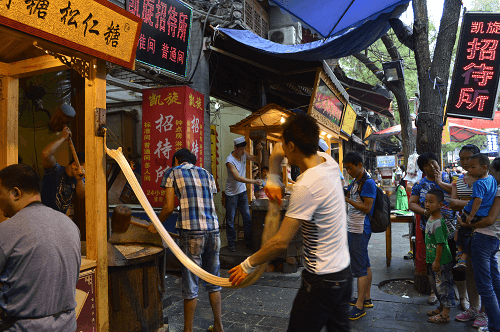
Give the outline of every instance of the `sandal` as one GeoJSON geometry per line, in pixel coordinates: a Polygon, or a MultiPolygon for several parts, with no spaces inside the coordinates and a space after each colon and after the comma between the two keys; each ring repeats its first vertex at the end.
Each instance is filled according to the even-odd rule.
{"type": "Polygon", "coordinates": [[[450,322],[450,316],[443,316],[440,312],[440,314],[433,316],[429,318],[428,317],[428,322],[430,322],[434,324],[446,324],[450,322]]]}
{"type": "Polygon", "coordinates": [[[431,317],[434,316],[441,314],[442,310],[441,310],[438,308],[428,311],[427,316],[431,317]]]}

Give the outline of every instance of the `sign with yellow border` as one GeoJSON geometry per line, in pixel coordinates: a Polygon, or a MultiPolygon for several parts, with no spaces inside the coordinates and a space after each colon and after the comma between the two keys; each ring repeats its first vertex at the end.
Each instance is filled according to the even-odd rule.
{"type": "Polygon", "coordinates": [[[142,23],[141,19],[119,7],[105,0],[0,0],[0,24],[7,26],[93,56],[128,68],[133,68],[139,35],[142,23]]]}
{"type": "Polygon", "coordinates": [[[344,113],[341,129],[347,134],[351,136],[354,129],[355,124],[357,115],[353,108],[348,104],[347,103],[346,109],[344,113]]]}

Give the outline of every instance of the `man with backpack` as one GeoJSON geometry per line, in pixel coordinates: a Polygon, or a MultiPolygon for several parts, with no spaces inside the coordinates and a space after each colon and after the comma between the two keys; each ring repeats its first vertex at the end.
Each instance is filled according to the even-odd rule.
{"type": "Polygon", "coordinates": [[[374,180],[368,175],[363,166],[363,159],[357,152],[348,152],[343,159],[343,165],[346,169],[349,175],[354,179],[345,191],[345,199],[348,204],[347,223],[349,251],[351,260],[351,266],[353,277],[357,278],[358,298],[353,298],[349,304],[353,306],[349,316],[349,320],[356,320],[366,315],[365,307],[369,308],[373,307],[370,294],[372,275],[368,253],[368,244],[372,232],[370,218],[373,214],[375,205],[374,202],[377,196],[377,188],[374,180]]]}

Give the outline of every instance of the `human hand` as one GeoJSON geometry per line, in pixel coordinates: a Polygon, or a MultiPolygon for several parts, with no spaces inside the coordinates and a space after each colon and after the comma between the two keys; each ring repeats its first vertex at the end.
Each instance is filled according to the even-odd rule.
{"type": "Polygon", "coordinates": [[[432,271],[437,272],[441,271],[440,270],[440,262],[438,261],[434,261],[432,264],[432,271]]]}
{"type": "Polygon", "coordinates": [[[233,269],[229,270],[230,275],[229,280],[232,284],[233,286],[235,285],[239,285],[248,275],[249,274],[245,273],[243,269],[240,263],[240,265],[237,266],[232,268],[233,269]]]}
{"type": "Polygon", "coordinates": [[[468,215],[466,219],[466,223],[469,225],[470,225],[473,218],[471,215],[468,215]]]}
{"type": "Polygon", "coordinates": [[[283,186],[278,175],[277,174],[269,173],[266,180],[266,186],[265,184],[264,190],[267,196],[270,200],[277,200],[279,205],[280,203],[281,205],[282,195],[282,188],[283,186]]]}
{"type": "Polygon", "coordinates": [[[254,179],[254,184],[259,185],[257,186],[261,186],[263,182],[263,180],[261,179],[256,179],[255,181],[254,179]]]}
{"type": "Polygon", "coordinates": [[[257,147],[255,147],[257,151],[259,151],[263,149],[263,147],[261,143],[260,142],[255,146],[257,147]]]}
{"type": "Polygon", "coordinates": [[[457,203],[461,201],[458,199],[450,199],[449,201],[449,205],[450,209],[454,210],[456,211],[461,209],[461,206],[457,205],[459,204],[457,203]]]}
{"type": "Polygon", "coordinates": [[[61,134],[64,139],[64,140],[68,140],[69,136],[70,138],[72,134],[70,129],[68,128],[70,127],[65,126],[62,131],[61,134]]]}
{"type": "Polygon", "coordinates": [[[458,222],[459,226],[464,227],[469,227],[469,225],[465,222],[464,221],[462,218],[462,216],[459,216],[457,219],[457,224],[458,222]]]}
{"type": "Polygon", "coordinates": [[[156,226],[155,228],[154,224],[151,223],[148,228],[148,231],[152,233],[157,233],[156,226]]]}

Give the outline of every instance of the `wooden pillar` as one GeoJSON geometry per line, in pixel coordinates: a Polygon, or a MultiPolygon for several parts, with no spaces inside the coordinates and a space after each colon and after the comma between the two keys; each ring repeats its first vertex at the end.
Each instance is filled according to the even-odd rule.
{"type": "MultiPolygon", "coordinates": [[[[71,80],[71,105],[75,110],[76,114],[71,123],[72,139],[77,152],[85,151],[85,79],[79,74],[75,70],[71,70],[70,74],[71,80]]],[[[79,198],[75,194],[73,199],[74,205],[74,213],[73,220],[80,230],[81,239],[86,239],[85,205],[85,198],[79,198]]]]}
{"type": "Polygon", "coordinates": [[[93,78],[85,80],[85,134],[86,176],[86,228],[87,258],[97,262],[96,273],[96,297],[97,331],[109,331],[108,279],[107,242],[107,212],[106,199],[107,191],[105,171],[106,161],[106,155],[104,149],[104,138],[95,136],[95,114],[96,108],[106,108],[106,63],[102,60],[92,60],[90,64],[93,78]]]}
{"type": "Polygon", "coordinates": [[[0,148],[0,169],[12,164],[18,164],[18,107],[19,79],[8,76],[0,76],[0,129],[0,148]]]}
{"type": "MultiPolygon", "coordinates": [[[[247,149],[251,155],[252,153],[253,155],[253,151],[252,142],[249,137],[250,129],[247,127],[245,127],[245,140],[247,144],[247,149]]],[[[252,169],[251,163],[247,157],[246,162],[246,176],[248,179],[252,179],[252,169]]],[[[252,196],[252,191],[253,187],[252,184],[246,184],[248,202],[251,202],[252,196]]]]}

